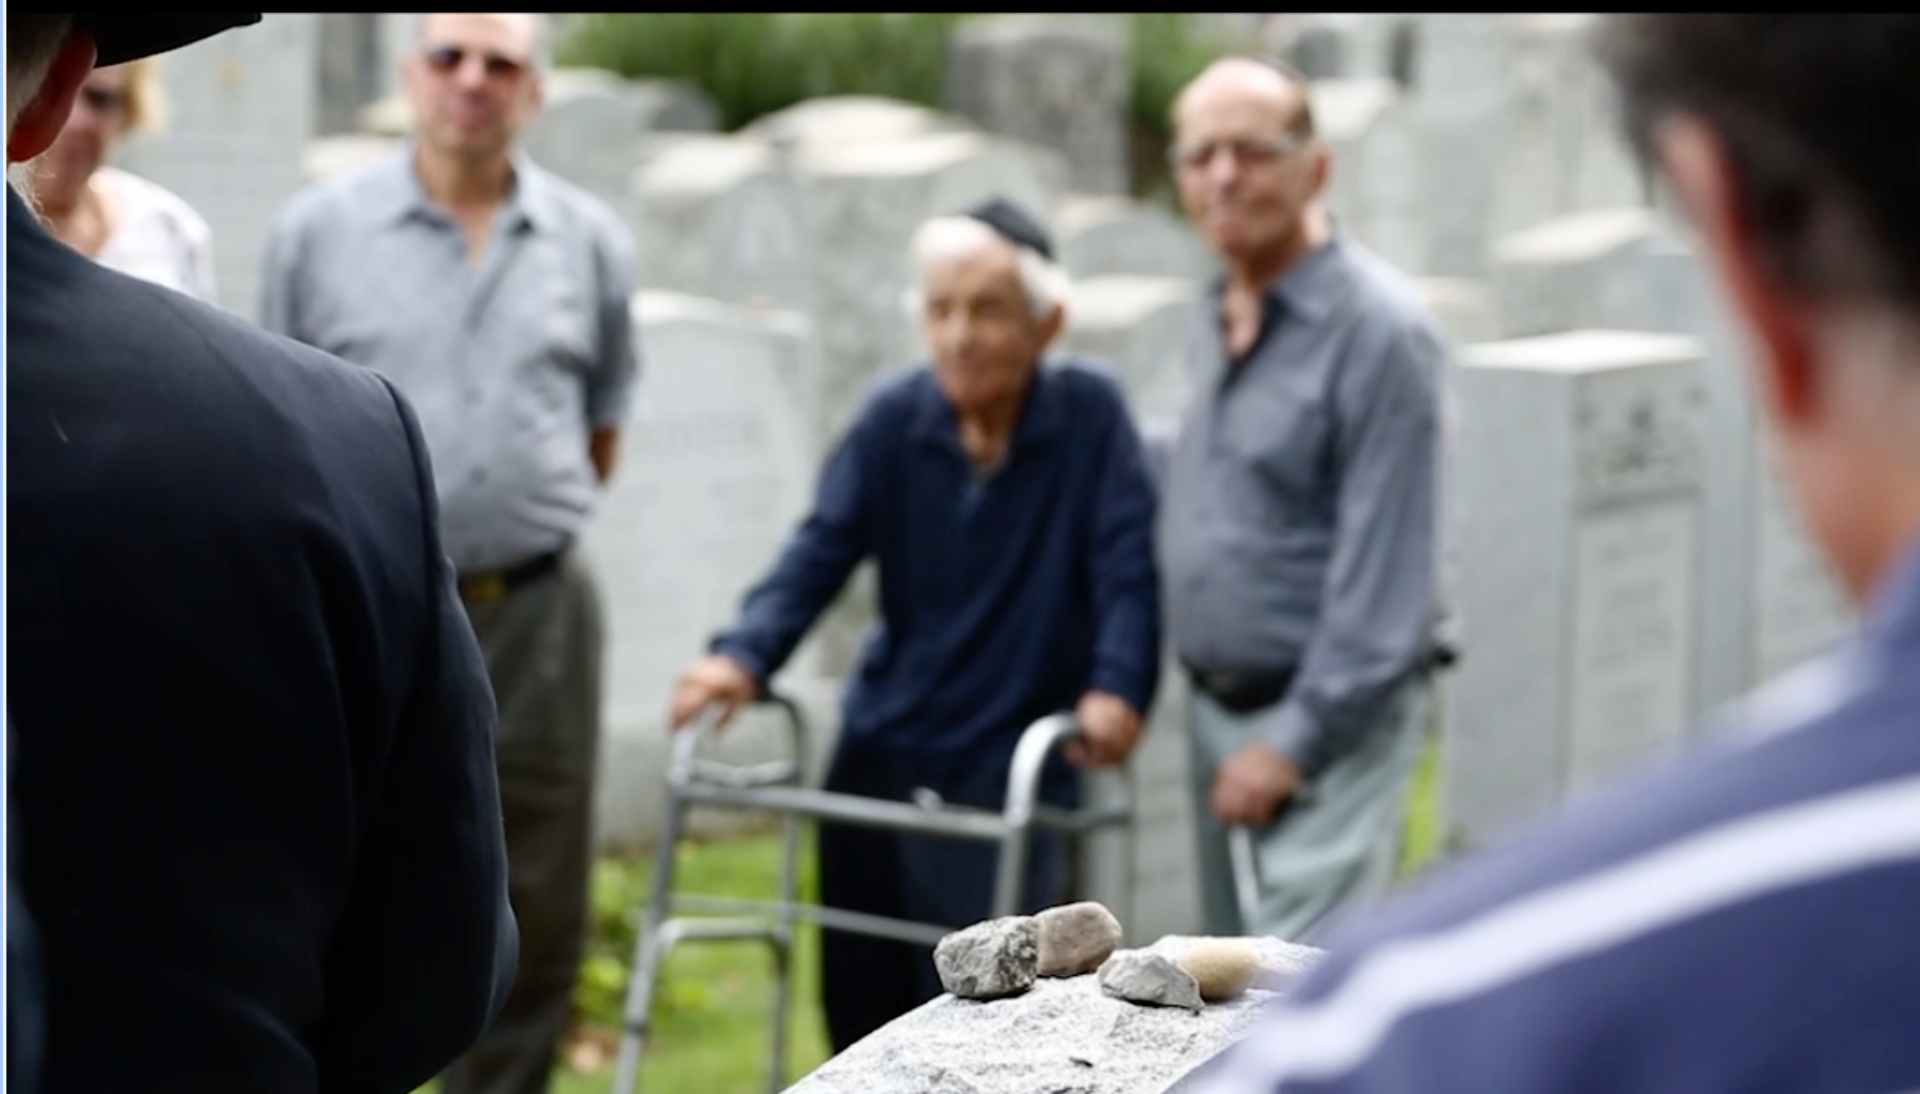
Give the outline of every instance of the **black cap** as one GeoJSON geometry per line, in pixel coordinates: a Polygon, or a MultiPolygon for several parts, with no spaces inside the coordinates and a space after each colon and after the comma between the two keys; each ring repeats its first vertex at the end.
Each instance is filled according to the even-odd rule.
{"type": "Polygon", "coordinates": [[[1035,251],[1050,261],[1054,258],[1051,240],[1039,223],[1017,206],[1004,198],[996,197],[968,211],[964,215],[987,224],[1003,237],[1016,244],[1035,251]]]}
{"type": "Polygon", "coordinates": [[[153,13],[123,9],[117,12],[77,13],[76,28],[87,32],[96,42],[96,67],[115,65],[170,51],[202,40],[232,28],[257,24],[263,19],[261,13],[208,12],[198,13],[153,13]]]}

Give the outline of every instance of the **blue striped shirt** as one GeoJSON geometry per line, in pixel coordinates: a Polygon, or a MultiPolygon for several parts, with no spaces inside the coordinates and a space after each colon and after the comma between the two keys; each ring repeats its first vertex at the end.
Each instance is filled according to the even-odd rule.
{"type": "Polygon", "coordinates": [[[1840,652],[1786,676],[1748,702],[1706,751],[1586,800],[1552,824],[1446,873],[1389,909],[1350,924],[1329,939],[1330,955],[1253,1034],[1193,1078],[1196,1091],[1869,1091],[1920,1089],[1920,672],[1920,545],[1885,588],[1861,635],[1840,652]]]}

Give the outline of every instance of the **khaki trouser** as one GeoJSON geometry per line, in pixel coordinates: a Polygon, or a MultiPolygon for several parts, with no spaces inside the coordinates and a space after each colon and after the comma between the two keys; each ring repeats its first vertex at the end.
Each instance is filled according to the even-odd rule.
{"type": "Polygon", "coordinates": [[[442,1094],[537,1094],[547,1090],[560,1039],[569,1027],[572,997],[586,937],[592,834],[592,809],[599,745],[604,624],[596,584],[577,553],[570,553],[557,569],[495,600],[468,604],[468,614],[483,650],[500,712],[498,764],[508,858],[510,898],[520,926],[519,970],[503,1010],[475,1047],[442,1074],[442,1094]]]}
{"type": "Polygon", "coordinates": [[[1399,688],[1381,721],[1310,782],[1307,796],[1289,806],[1273,824],[1254,833],[1254,858],[1259,881],[1259,923],[1242,923],[1224,828],[1213,816],[1209,803],[1215,771],[1224,758],[1256,738],[1260,723],[1275,707],[1238,716],[1195,688],[1190,697],[1189,742],[1205,932],[1218,935],[1265,934],[1296,942],[1309,942],[1331,913],[1342,906],[1375,899],[1390,887],[1401,850],[1407,796],[1419,756],[1431,688],[1424,674],[1399,688]]]}

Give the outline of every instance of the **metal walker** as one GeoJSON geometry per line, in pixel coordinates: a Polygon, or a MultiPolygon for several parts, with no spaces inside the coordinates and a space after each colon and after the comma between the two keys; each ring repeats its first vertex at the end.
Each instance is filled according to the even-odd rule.
{"type": "Polygon", "coordinates": [[[794,923],[801,918],[830,928],[931,946],[963,924],[932,924],[798,902],[795,887],[801,817],[915,833],[985,840],[1001,844],[991,916],[1016,914],[1032,831],[1037,827],[1064,831],[1077,843],[1099,828],[1120,828],[1124,925],[1131,917],[1134,882],[1133,799],[1130,772],[1124,765],[1105,774],[1120,790],[1116,803],[1067,811],[1037,802],[1040,777],[1047,756],[1079,733],[1072,713],[1058,713],[1039,719],[1022,732],[1013,754],[1003,812],[945,804],[930,792],[911,804],[804,787],[810,733],[803,714],[792,700],[774,692],[761,703],[782,708],[793,748],[791,759],[744,766],[699,759],[695,752],[708,731],[706,722],[675,735],[668,777],[668,803],[646,915],[628,991],[613,1094],[636,1091],[657,980],[669,952],[683,942],[754,941],[766,944],[774,962],[775,990],[769,1092],[783,1090],[794,923]],[[675,853],[690,808],[697,806],[781,813],[784,849],[779,902],[672,893],[675,853]],[[680,907],[733,915],[684,917],[668,913],[680,907]]]}

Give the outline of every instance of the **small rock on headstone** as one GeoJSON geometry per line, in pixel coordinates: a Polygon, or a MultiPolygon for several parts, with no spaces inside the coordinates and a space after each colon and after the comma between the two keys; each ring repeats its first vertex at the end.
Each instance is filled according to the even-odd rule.
{"type": "Polygon", "coordinates": [[[1259,965],[1257,952],[1251,939],[1222,938],[1202,940],[1190,947],[1177,963],[1196,980],[1202,1000],[1216,1003],[1237,996],[1250,985],[1259,965]]]}
{"type": "Polygon", "coordinates": [[[1122,950],[1116,952],[1101,965],[1098,975],[1100,985],[1107,994],[1133,1002],[1152,1005],[1181,1007],[1198,1012],[1204,1005],[1195,978],[1165,955],[1149,950],[1122,950]]]}
{"type": "Polygon", "coordinates": [[[1056,977],[1075,976],[1094,971],[1111,955],[1121,941],[1122,929],[1118,919],[1103,905],[1092,900],[1047,909],[1035,917],[1038,928],[1038,975],[1056,977]]]}
{"type": "Polygon", "coordinates": [[[988,920],[944,937],[935,949],[934,958],[943,987],[953,995],[973,999],[991,999],[1022,993],[1032,985],[1038,973],[1038,923],[1033,916],[1009,916],[988,920]]]}

